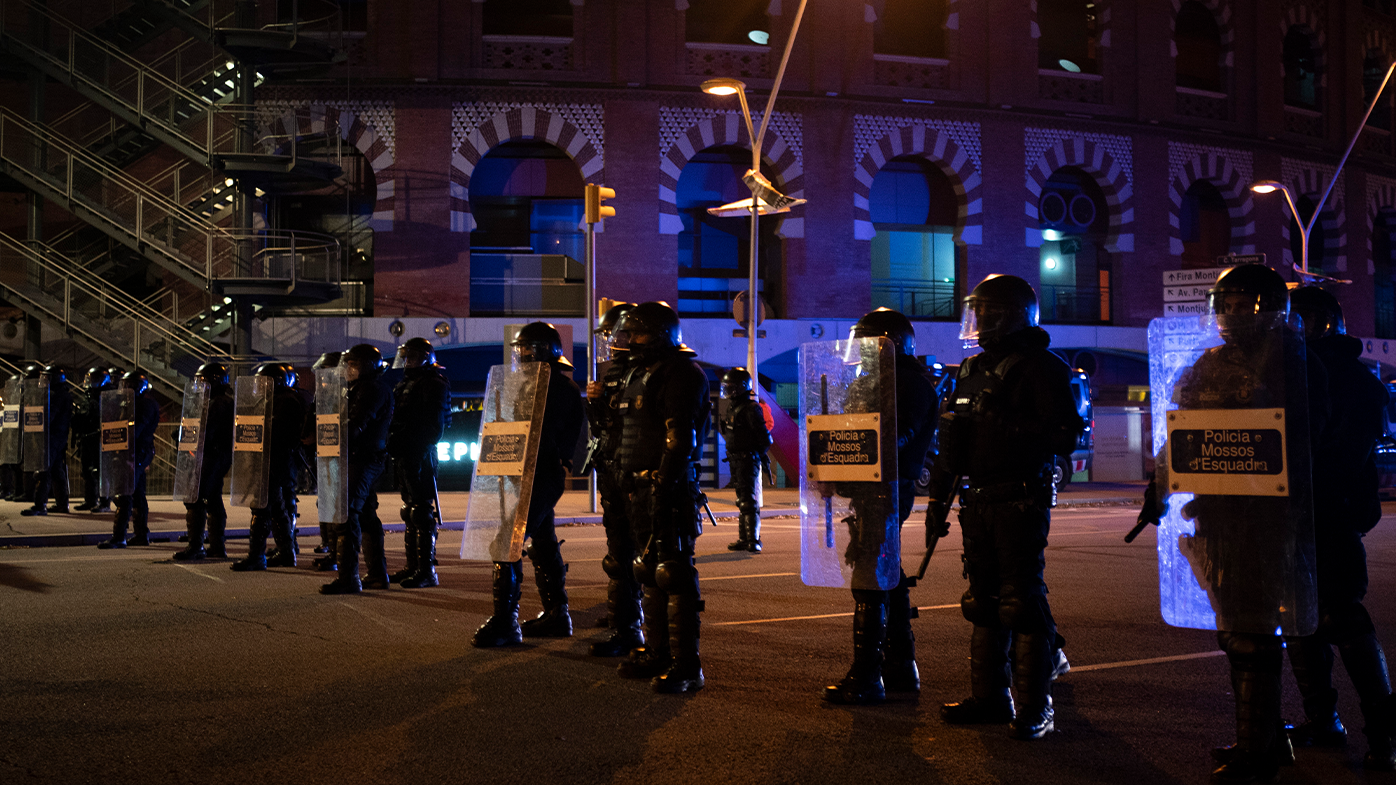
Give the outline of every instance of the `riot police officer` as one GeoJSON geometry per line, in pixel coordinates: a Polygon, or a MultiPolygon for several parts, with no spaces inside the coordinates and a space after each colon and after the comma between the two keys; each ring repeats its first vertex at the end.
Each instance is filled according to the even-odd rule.
{"type": "Polygon", "coordinates": [[[21,375],[16,373],[9,376],[5,384],[0,387],[0,404],[9,409],[0,425],[0,500],[12,501],[21,494],[22,475],[20,471],[19,456],[20,427],[21,375]]]}
{"type": "Polygon", "coordinates": [[[405,368],[402,380],[393,388],[394,410],[388,438],[388,451],[393,460],[402,502],[400,513],[405,525],[406,567],[391,577],[405,588],[424,588],[439,585],[435,569],[437,529],[440,511],[436,509],[438,460],[436,446],[444,434],[451,407],[450,383],[441,366],[437,365],[432,343],[422,338],[411,338],[400,349],[396,366],[405,368]]]}
{"type": "MultiPolygon", "coordinates": [[[[884,698],[885,691],[914,692],[920,689],[919,673],[915,659],[915,640],[911,625],[914,616],[908,592],[915,582],[902,573],[896,587],[888,591],[854,588],[854,661],[844,680],[825,688],[824,697],[829,702],[843,704],[877,703],[884,698]]],[[[851,329],[850,338],[884,337],[891,342],[895,355],[897,459],[898,463],[897,492],[899,525],[909,517],[914,503],[914,487],[935,433],[936,395],[923,366],[915,357],[915,330],[905,315],[887,308],[879,308],[863,316],[851,329]]],[[[879,506],[852,499],[856,525],[883,527],[885,522],[868,513],[879,506]],[[861,520],[866,513],[871,520],[861,520]]]]}
{"type": "Polygon", "coordinates": [[[708,425],[710,403],[707,377],[682,343],[679,316],[664,302],[645,302],[623,314],[615,331],[629,346],[630,368],[620,403],[622,435],[619,459],[623,483],[631,490],[628,514],[639,554],[634,561],[635,574],[642,587],[646,646],[634,649],[618,670],[624,678],[649,678],[656,693],[681,693],[699,690],[704,684],[699,648],[700,616],[703,607],[693,549],[701,530],[698,514],[696,468],[708,425]]]}
{"type": "Polygon", "coordinates": [[[564,492],[584,417],[581,390],[571,377],[572,364],[564,358],[560,334],[551,324],[536,321],[521,328],[511,343],[517,363],[545,362],[551,366],[525,535],[529,542],[524,551],[533,564],[543,612],[520,625],[517,621],[522,562],[494,563],[494,613],[475,633],[473,643],[477,648],[520,644],[522,637],[570,637],[573,631],[565,584],[567,566],[563,558],[554,525],[554,508],[564,492]]]}
{"type": "Polygon", "coordinates": [[[382,353],[371,344],[358,344],[343,353],[341,359],[348,384],[344,435],[348,445],[348,510],[346,523],[337,525],[337,578],[319,588],[322,594],[357,594],[364,588],[387,589],[389,581],[384,554],[384,534],[382,520],[377,516],[378,501],[374,486],[385,468],[387,440],[393,413],[392,392],[382,380],[382,353]],[[358,572],[358,559],[362,546],[368,576],[362,583],[358,572]]]}
{"type": "Polygon", "coordinates": [[[728,545],[729,550],[743,550],[758,554],[762,549],[760,534],[760,506],[758,497],[766,452],[771,443],[762,408],[755,400],[753,380],[745,368],[737,367],[725,371],[720,384],[721,396],[729,403],[726,415],[719,421],[719,430],[726,444],[726,458],[736,494],[736,504],[739,511],[738,540],[728,545]]]}
{"type": "MultiPolygon", "coordinates": [[[[318,554],[323,554],[321,558],[315,559],[314,563],[316,571],[332,571],[336,569],[337,557],[337,526],[324,522],[323,517],[319,527],[321,543],[314,551],[318,554]]],[[[318,413],[316,401],[312,400],[312,411],[308,414],[302,434],[302,443],[308,448],[313,448],[316,443],[316,417],[318,413]]],[[[321,372],[326,372],[339,366],[342,352],[338,351],[324,352],[312,366],[318,379],[321,372]]]]}
{"type": "Polygon", "coordinates": [[[93,366],[85,374],[82,393],[75,404],[71,427],[71,437],[73,444],[79,451],[84,489],[84,502],[72,509],[76,511],[100,512],[109,508],[109,500],[100,497],[100,393],[115,386],[108,369],[93,366]]]}
{"type": "Polygon", "coordinates": [[[267,464],[267,506],[253,509],[247,557],[230,565],[234,571],[258,571],[280,566],[293,567],[298,564],[293,529],[294,523],[291,502],[298,477],[299,465],[297,458],[305,414],[303,400],[293,389],[294,377],[284,364],[262,362],[254,371],[254,375],[272,379],[273,387],[268,440],[264,447],[267,464]],[[269,557],[266,551],[268,535],[275,539],[276,551],[269,557]]]}
{"type": "Polygon", "coordinates": [[[160,408],[149,394],[150,382],[145,373],[137,370],[126,372],[121,376],[120,387],[134,392],[134,424],[130,439],[130,447],[133,475],[132,494],[116,496],[112,538],[97,544],[100,549],[124,548],[128,545],[141,546],[149,545],[149,506],[146,495],[147,471],[154,457],[154,437],[160,418],[160,408]],[[129,523],[135,531],[129,541],[126,536],[129,523]]]}
{"type": "Polygon", "coordinates": [[[219,362],[206,362],[197,369],[195,376],[208,384],[208,401],[204,428],[202,461],[200,465],[197,501],[185,503],[188,546],[173,555],[176,560],[195,560],[205,558],[226,558],[225,535],[227,516],[223,495],[224,480],[232,466],[235,405],[227,367],[219,362]],[[205,525],[207,529],[207,540],[205,545],[205,525]]]}
{"type": "Polygon", "coordinates": [[[1036,739],[1054,729],[1050,686],[1055,670],[1056,626],[1047,600],[1043,569],[1053,495],[1052,468],[1057,456],[1069,456],[1084,426],[1071,393],[1069,366],[1047,350],[1051,337],[1039,327],[1037,293],[1024,279],[1009,275],[991,275],[978,285],[964,303],[961,336],[969,347],[976,343],[983,351],[964,360],[958,373],[955,391],[942,409],[927,519],[929,537],[934,521],[943,521],[954,482],[962,482],[960,521],[969,586],[960,602],[963,616],[974,625],[971,637],[971,698],[942,707],[947,723],[1010,723],[1010,734],[1019,739],[1036,739]],[[1019,697],[1016,715],[1010,688],[1010,672],[1019,697]]]}
{"type": "Polygon", "coordinates": [[[587,383],[587,415],[592,436],[588,452],[588,468],[595,468],[607,548],[602,567],[608,578],[607,593],[608,624],[611,630],[607,637],[590,645],[592,656],[612,657],[625,655],[645,643],[642,632],[641,586],[636,579],[634,565],[636,550],[626,509],[628,496],[622,485],[618,457],[622,433],[619,405],[630,366],[628,347],[617,335],[615,329],[621,317],[633,307],[633,303],[617,303],[607,310],[595,331],[603,348],[603,360],[598,368],[601,379],[587,383]]]}
{"type": "Polygon", "coordinates": [[[48,382],[49,393],[46,426],[47,447],[46,451],[47,467],[35,473],[32,507],[21,511],[23,516],[41,516],[50,513],[67,513],[69,509],[69,481],[66,451],[73,414],[73,401],[64,369],[51,363],[42,370],[48,382]],[[54,505],[48,508],[47,503],[51,490],[54,498],[54,505]]]}
{"type": "Polygon", "coordinates": [[[1291,307],[1302,316],[1308,351],[1319,358],[1329,377],[1330,415],[1323,436],[1313,445],[1315,550],[1319,625],[1316,635],[1286,638],[1286,646],[1308,719],[1291,734],[1297,745],[1343,746],[1347,733],[1336,712],[1337,693],[1332,684],[1333,647],[1337,647],[1360,701],[1369,747],[1363,765],[1372,770],[1391,771],[1396,765],[1392,741],[1396,720],[1385,656],[1370,616],[1362,603],[1368,588],[1366,554],[1362,539],[1381,517],[1374,447],[1384,430],[1383,414],[1390,397],[1386,387],[1360,361],[1362,341],[1346,334],[1342,308],[1336,297],[1316,286],[1304,286],[1290,292],[1291,307]]]}

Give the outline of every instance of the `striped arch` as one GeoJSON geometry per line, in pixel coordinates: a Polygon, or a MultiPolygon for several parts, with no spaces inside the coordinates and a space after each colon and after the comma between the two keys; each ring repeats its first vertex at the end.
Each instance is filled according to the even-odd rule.
{"type": "MultiPolygon", "coordinates": [[[[1324,268],[1328,268],[1327,261],[1332,260],[1333,268],[1340,272],[1347,271],[1346,247],[1347,243],[1345,202],[1342,195],[1341,182],[1333,190],[1326,207],[1321,214],[1320,223],[1324,230],[1324,268]]],[[[1322,196],[1327,185],[1325,173],[1313,168],[1304,168],[1288,178],[1285,183],[1294,195],[1296,205],[1301,197],[1308,197],[1315,203],[1322,196]]],[[[1283,251],[1282,256],[1287,267],[1300,261],[1295,258],[1291,249],[1290,219],[1282,222],[1283,251]]]]}
{"type": "Polygon", "coordinates": [[[894,131],[873,144],[855,169],[854,200],[854,237],[860,240],[871,240],[875,234],[869,207],[870,189],[876,175],[887,162],[899,156],[914,155],[932,164],[947,176],[956,192],[958,207],[958,218],[955,233],[955,241],[976,245],[982,242],[983,219],[981,190],[982,178],[967,154],[948,134],[917,124],[894,131]]]}
{"type": "MultiPolygon", "coordinates": [[[[1111,6],[1112,0],[1096,0],[1095,5],[1097,16],[1098,46],[1108,49],[1111,45],[1111,6]]],[[[1029,36],[1035,40],[1041,38],[1040,27],[1038,20],[1038,10],[1039,0],[1029,0],[1030,9],[1029,22],[1029,36]]]]}
{"type": "MultiPolygon", "coordinates": [[[[703,119],[682,133],[661,157],[661,168],[658,187],[660,204],[659,219],[659,234],[676,235],[681,233],[683,226],[677,207],[677,187],[683,168],[699,152],[710,147],[722,145],[750,146],[741,117],[739,113],[725,113],[714,117],[703,119]]],[[[762,157],[775,173],[775,183],[785,195],[795,198],[804,198],[804,180],[802,168],[788,142],[769,128],[762,144],[762,157]]],[[[804,237],[804,206],[796,206],[788,213],[777,230],[778,235],[787,238],[804,237]]],[[[758,116],[753,118],[754,123],[761,122],[758,116]]]]}
{"type": "Polygon", "coordinates": [[[1029,247],[1040,247],[1042,243],[1038,202],[1045,184],[1054,172],[1064,167],[1075,166],[1090,174],[1105,195],[1109,212],[1109,229],[1104,249],[1111,252],[1130,252],[1134,250],[1132,187],[1119,162],[1115,161],[1103,146],[1082,137],[1074,137],[1060,141],[1046,151],[1028,170],[1026,183],[1027,197],[1025,205],[1026,226],[1025,241],[1029,247]]]}
{"type": "MultiPolygon", "coordinates": [[[[1230,84],[1230,72],[1234,64],[1234,46],[1235,32],[1229,0],[1200,0],[1215,16],[1220,32],[1220,41],[1224,55],[1223,63],[1226,70],[1225,84],[1230,84]]],[[[1170,36],[1171,56],[1177,58],[1176,31],[1177,17],[1185,0],[1171,0],[1173,13],[1170,19],[1170,36]]]]}
{"type": "Polygon", "coordinates": [[[560,115],[542,108],[526,106],[497,113],[470,131],[452,156],[450,174],[450,212],[451,232],[472,232],[476,224],[469,207],[469,185],[474,168],[489,150],[502,143],[520,139],[535,139],[545,141],[563,150],[578,167],[584,181],[600,184],[604,183],[603,161],[596,144],[578,128],[560,115]]]}
{"type": "Polygon", "coordinates": [[[376,200],[369,227],[378,232],[391,231],[393,227],[395,202],[395,180],[382,174],[394,164],[394,154],[383,139],[351,110],[328,105],[313,104],[308,107],[299,107],[287,110],[274,123],[280,126],[279,132],[271,133],[271,137],[290,135],[300,137],[330,133],[337,128],[340,138],[351,144],[363,154],[375,175],[376,185],[376,200]]]}
{"type": "MultiPolygon", "coordinates": [[[[1315,53],[1315,66],[1318,76],[1320,89],[1327,87],[1326,49],[1326,36],[1322,15],[1307,5],[1296,3],[1288,8],[1281,21],[1281,41],[1293,26],[1301,27],[1309,34],[1315,53]]],[[[1284,65],[1281,60],[1280,67],[1282,77],[1284,65]]]]}
{"type": "Polygon", "coordinates": [[[1373,190],[1368,203],[1368,218],[1366,242],[1367,243],[1368,273],[1375,274],[1373,236],[1375,232],[1378,215],[1383,209],[1390,210],[1396,210],[1396,181],[1388,181],[1385,180],[1373,190]]]}
{"type": "Polygon", "coordinates": [[[1221,194],[1227,206],[1231,230],[1229,250],[1241,254],[1254,254],[1256,229],[1253,213],[1253,197],[1247,182],[1243,181],[1241,174],[1225,156],[1205,151],[1189,160],[1170,185],[1170,254],[1181,255],[1184,249],[1180,228],[1181,209],[1186,192],[1195,182],[1202,180],[1213,184],[1221,194]]]}

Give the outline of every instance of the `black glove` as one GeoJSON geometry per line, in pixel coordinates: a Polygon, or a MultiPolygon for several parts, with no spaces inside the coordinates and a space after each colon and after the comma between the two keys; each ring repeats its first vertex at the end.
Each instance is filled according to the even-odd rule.
{"type": "Polygon", "coordinates": [[[950,507],[947,503],[933,498],[929,500],[926,519],[926,544],[928,548],[937,540],[948,535],[950,530],[950,526],[948,518],[950,511],[950,507]]]}
{"type": "Polygon", "coordinates": [[[1124,537],[1127,543],[1131,542],[1149,525],[1160,525],[1161,518],[1164,510],[1160,504],[1157,491],[1156,481],[1152,477],[1145,491],[1143,504],[1137,518],[1135,527],[1124,537]]]}

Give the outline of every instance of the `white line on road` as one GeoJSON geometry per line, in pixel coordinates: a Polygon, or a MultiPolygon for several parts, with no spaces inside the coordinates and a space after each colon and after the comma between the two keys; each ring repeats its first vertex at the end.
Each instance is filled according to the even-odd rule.
{"type": "Polygon", "coordinates": [[[796,572],[784,572],[782,573],[754,574],[748,574],[725,576],[700,576],[701,581],[706,581],[729,580],[751,578],[782,577],[795,576],[800,574],[796,572]]]}
{"type": "Polygon", "coordinates": [[[396,623],[380,615],[361,608],[358,604],[344,601],[340,601],[339,604],[357,612],[373,621],[386,629],[397,631],[400,628],[396,623]]]}
{"type": "Polygon", "coordinates": [[[223,579],[211,575],[205,574],[197,570],[190,566],[181,564],[176,564],[176,566],[198,576],[217,582],[223,582],[223,579]]]}
{"type": "MultiPolygon", "coordinates": [[[[707,626],[733,626],[803,620],[813,620],[854,616],[852,612],[830,614],[751,620],[712,623],[707,626]]],[[[959,603],[945,605],[929,606],[921,606],[917,610],[927,610],[959,608],[959,603]]]]}
{"type": "Polygon", "coordinates": [[[1189,654],[1169,656],[1108,663],[1104,663],[1081,666],[1072,665],[1070,672],[1075,673],[1161,663],[1202,659],[1224,655],[1225,651],[1212,651],[1189,654]]]}

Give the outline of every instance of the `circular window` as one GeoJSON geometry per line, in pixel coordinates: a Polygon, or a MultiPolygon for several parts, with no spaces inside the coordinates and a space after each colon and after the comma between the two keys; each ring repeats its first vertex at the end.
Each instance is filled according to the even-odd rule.
{"type": "Polygon", "coordinates": [[[1089,227],[1096,219],[1096,206],[1093,200],[1084,194],[1078,194],[1070,201],[1070,217],[1073,224],[1083,227],[1089,227]]]}
{"type": "Polygon", "coordinates": [[[1067,203],[1059,193],[1053,192],[1048,192],[1043,194],[1040,200],[1039,208],[1042,221],[1051,224],[1061,224],[1067,217],[1067,203]]]}

